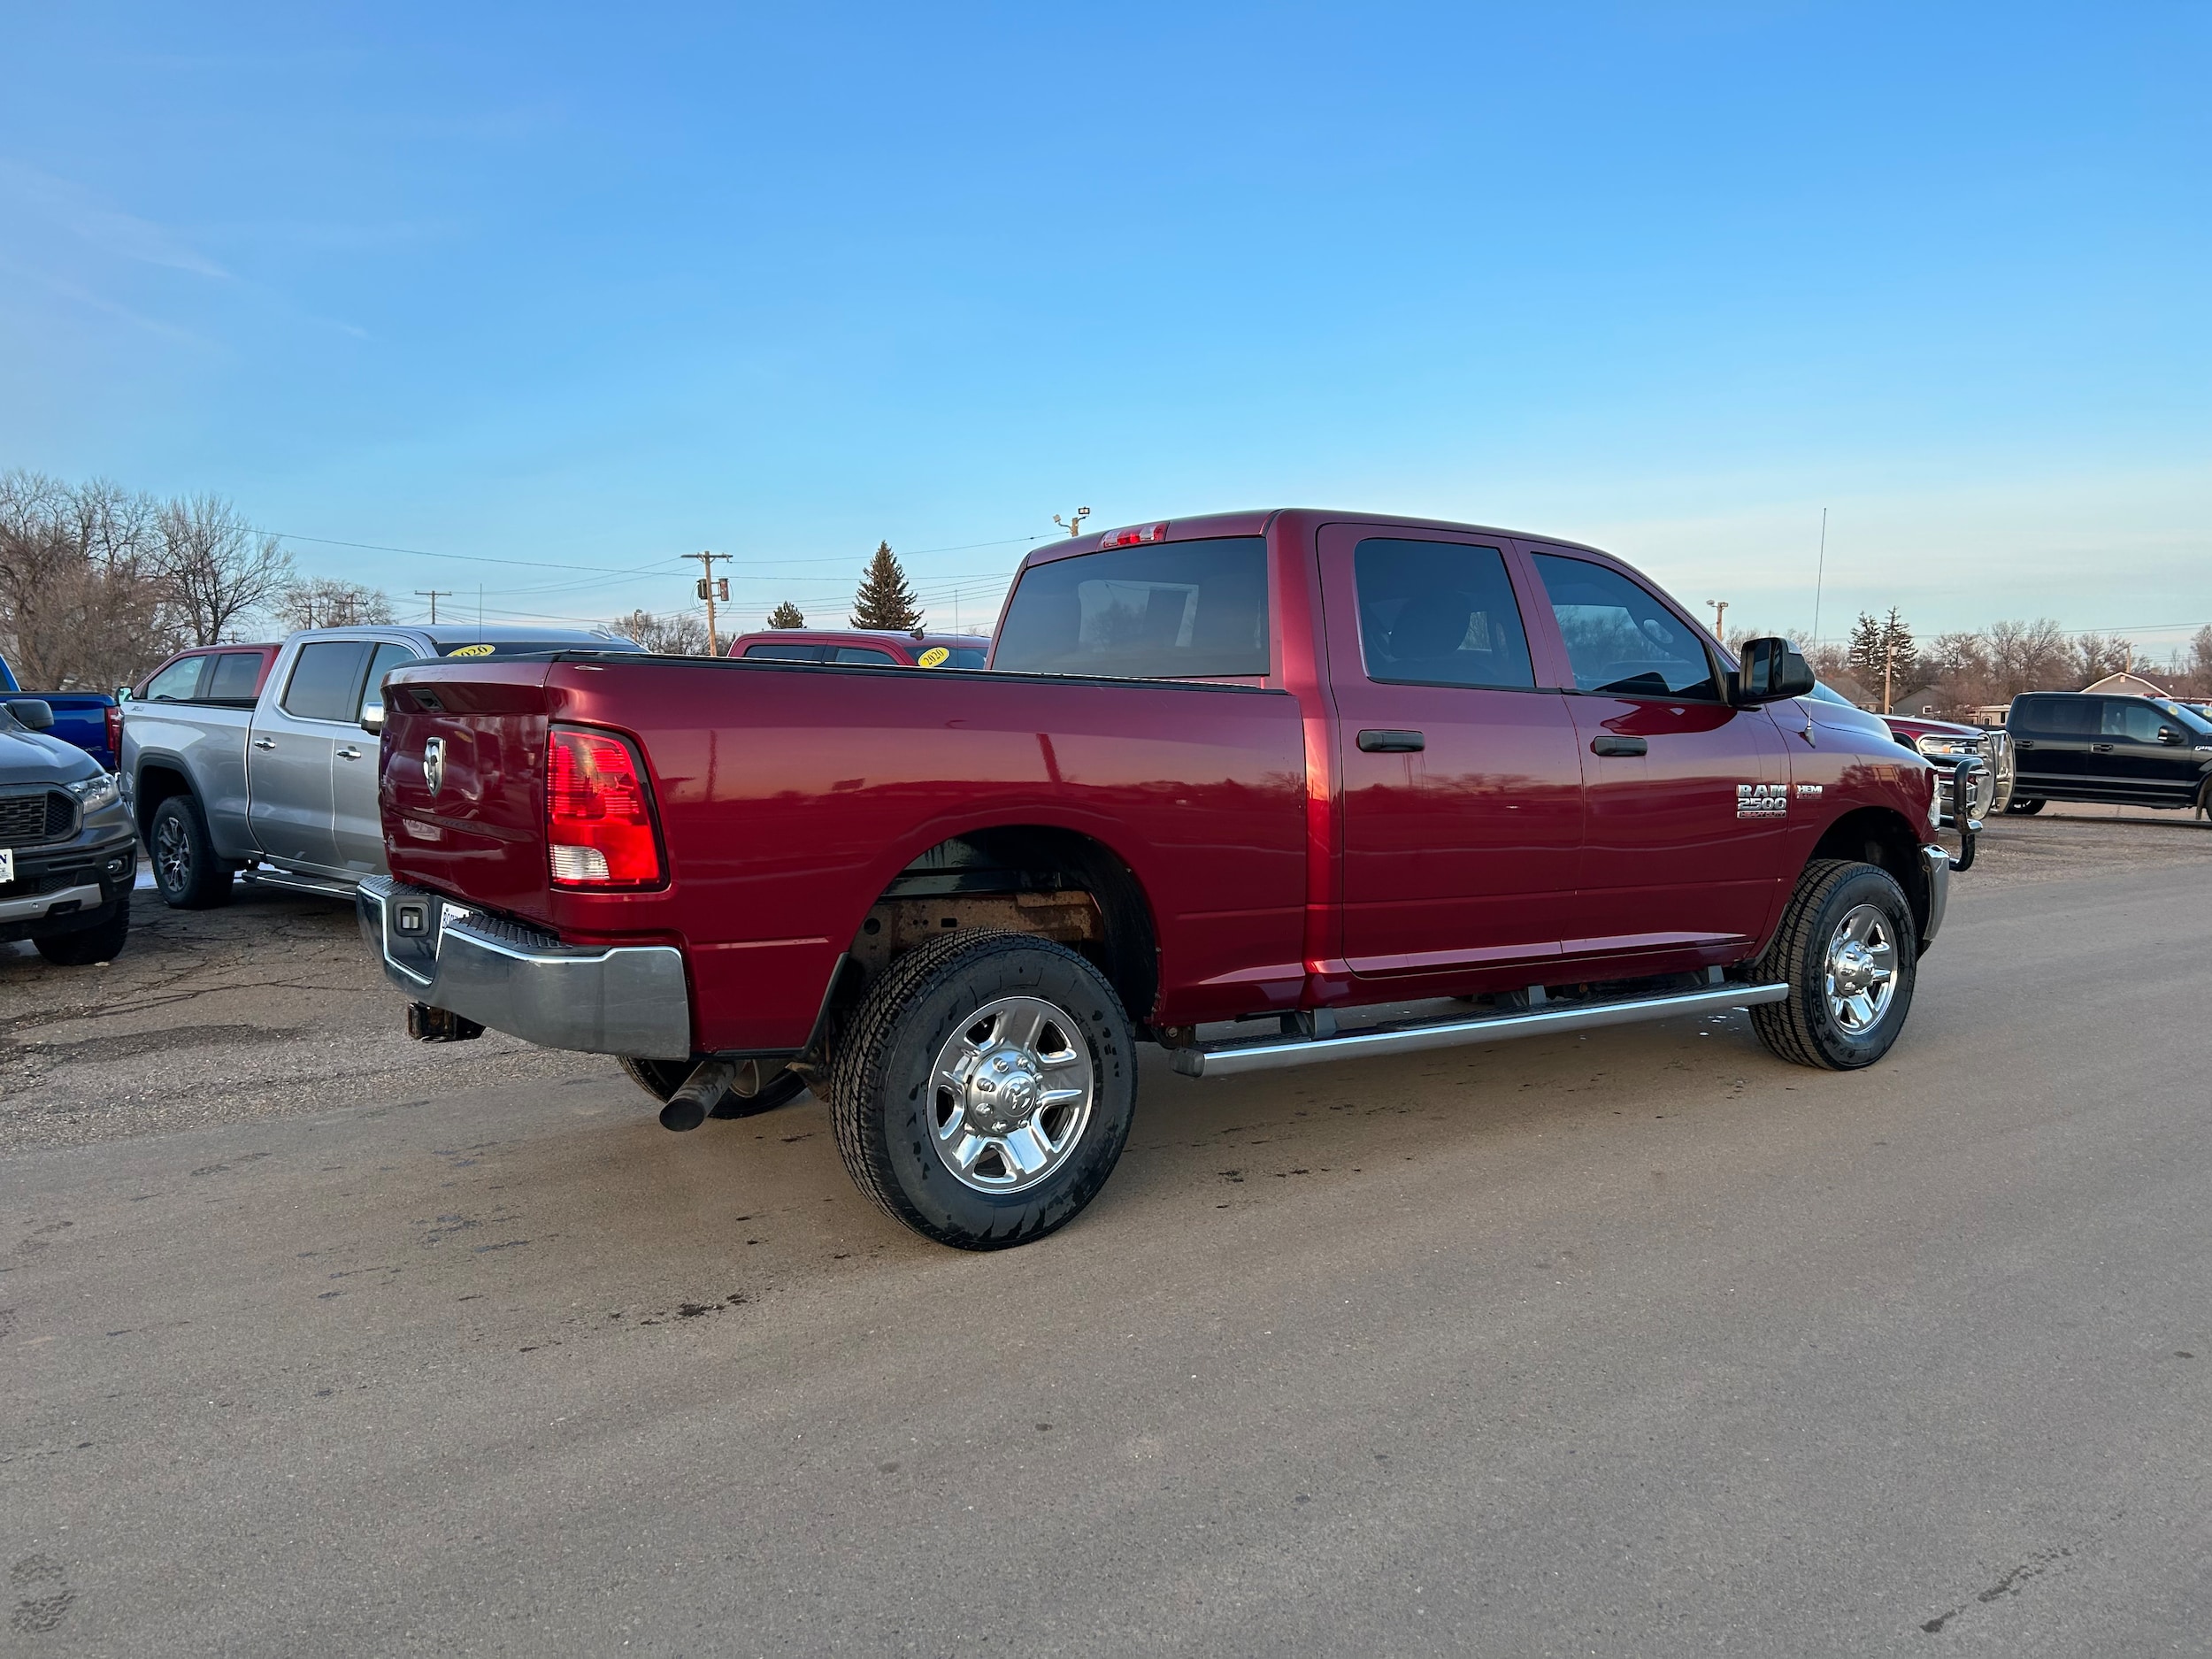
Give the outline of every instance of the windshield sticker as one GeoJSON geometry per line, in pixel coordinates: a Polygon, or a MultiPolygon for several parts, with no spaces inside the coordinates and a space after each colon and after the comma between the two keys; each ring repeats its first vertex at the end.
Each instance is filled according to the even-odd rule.
{"type": "Polygon", "coordinates": [[[449,657],[488,657],[494,654],[495,648],[492,643],[478,643],[457,648],[447,653],[449,657]]]}
{"type": "Polygon", "coordinates": [[[918,666],[925,668],[933,668],[943,665],[949,658],[950,653],[949,648],[934,647],[921,653],[917,660],[918,666]]]}

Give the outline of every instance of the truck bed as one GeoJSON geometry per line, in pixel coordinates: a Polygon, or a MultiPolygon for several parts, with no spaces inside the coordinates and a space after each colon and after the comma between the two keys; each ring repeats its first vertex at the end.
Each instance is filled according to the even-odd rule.
{"type": "Polygon", "coordinates": [[[388,680],[381,797],[395,878],[541,925],[571,942],[659,941],[687,950],[697,1041],[703,1049],[795,1048],[812,1030],[838,964],[888,883],[945,841],[979,829],[1019,824],[1087,838],[1123,862],[1149,901],[1158,959],[1156,1006],[1129,1010],[1137,1018],[1183,1025],[1294,1003],[1302,985],[1307,898],[1306,732],[1295,698],[1265,687],[939,670],[926,676],[870,668],[667,657],[613,661],[565,657],[401,669],[388,680]],[[635,741],[645,757],[671,876],[653,891],[582,892],[551,886],[543,828],[547,728],[555,720],[610,728],[635,741]],[[426,783],[425,745],[442,741],[441,787],[426,783]]]}

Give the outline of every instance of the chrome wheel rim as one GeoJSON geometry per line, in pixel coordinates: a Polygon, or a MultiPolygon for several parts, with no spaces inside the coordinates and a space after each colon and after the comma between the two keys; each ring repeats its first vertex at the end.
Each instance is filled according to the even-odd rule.
{"type": "Polygon", "coordinates": [[[1824,987],[1830,1013],[1839,1028],[1848,1035],[1862,1036],[1879,1024],[1891,1006],[1896,989],[1897,948],[1890,918],[1875,904],[1859,904],[1840,920],[1828,945],[1824,972],[1824,987]]]}
{"type": "Polygon", "coordinates": [[[191,868],[191,850],[181,826],[173,818],[165,818],[157,826],[153,855],[157,876],[165,892],[181,891],[188,883],[191,868]]]}
{"type": "Polygon", "coordinates": [[[956,1179],[976,1191],[996,1194],[1019,1193],[1048,1180],[1071,1158],[1091,1116],[1095,1095],[1094,1065],[1078,1022],[1050,1002],[1026,995],[993,1000],[972,1013],[941,1047],[931,1072],[928,1109],[929,1138],[938,1159],[956,1179]]]}

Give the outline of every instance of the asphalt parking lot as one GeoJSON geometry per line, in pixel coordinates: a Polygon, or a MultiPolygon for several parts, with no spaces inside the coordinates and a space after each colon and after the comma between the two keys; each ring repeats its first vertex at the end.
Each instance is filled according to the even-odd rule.
{"type": "Polygon", "coordinates": [[[0,1540],[10,1614],[0,1652],[35,1654],[764,1653],[2201,1654],[2212,1618],[2212,1133],[2203,1033],[2212,948],[2212,831],[2050,816],[1996,825],[1921,976],[1911,1025],[1882,1067],[1836,1077],[1771,1060],[1738,1015],[1200,1084],[1148,1064],[1136,1133],[1107,1192],[1073,1227],[1026,1250],[975,1257],[928,1247],[872,1210],[846,1183],[816,1102],[672,1137],[611,1062],[481,1043],[417,1048],[338,906],[265,892],[196,916],[141,902],[130,949],[109,969],[51,970],[22,946],[0,953],[0,1540]]]}

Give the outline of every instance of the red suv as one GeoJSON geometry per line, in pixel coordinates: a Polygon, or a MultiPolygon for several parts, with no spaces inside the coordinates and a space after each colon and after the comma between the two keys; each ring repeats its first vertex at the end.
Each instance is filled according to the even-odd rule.
{"type": "Polygon", "coordinates": [[[727,654],[733,657],[851,664],[923,667],[985,668],[991,643],[988,636],[921,631],[786,629],[745,634],[733,641],[727,654]]]}

